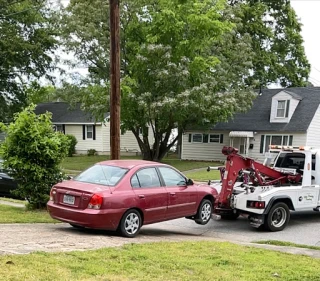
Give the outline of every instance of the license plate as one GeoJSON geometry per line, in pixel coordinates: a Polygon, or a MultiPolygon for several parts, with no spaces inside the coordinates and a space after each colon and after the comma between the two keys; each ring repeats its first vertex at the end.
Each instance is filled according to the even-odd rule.
{"type": "Polygon", "coordinates": [[[70,204],[70,205],[74,205],[75,201],[75,197],[70,195],[64,195],[63,199],[63,203],[70,204]]]}

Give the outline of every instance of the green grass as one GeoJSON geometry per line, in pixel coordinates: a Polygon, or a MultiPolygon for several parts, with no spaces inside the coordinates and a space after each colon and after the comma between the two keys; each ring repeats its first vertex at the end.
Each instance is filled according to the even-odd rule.
{"type": "Polygon", "coordinates": [[[212,171],[208,172],[205,170],[200,170],[202,171],[197,171],[185,173],[185,175],[189,178],[193,180],[200,181],[216,180],[220,179],[220,172],[218,171],[212,171]]]}
{"type": "Polygon", "coordinates": [[[316,250],[320,250],[320,248],[319,246],[315,246],[300,244],[293,243],[291,242],[287,242],[275,240],[261,240],[263,241],[258,241],[254,243],[260,244],[264,244],[280,246],[287,246],[291,247],[304,248],[316,250]]]}
{"type": "Polygon", "coordinates": [[[38,211],[29,211],[25,209],[19,207],[15,207],[6,205],[1,205],[0,203],[0,223],[48,223],[59,222],[51,218],[46,210],[38,211]]]}
{"type": "MultiPolygon", "coordinates": [[[[67,174],[76,174],[71,171],[81,171],[89,167],[98,162],[108,160],[109,156],[104,155],[94,156],[89,156],[84,155],[80,156],[68,157],[62,162],[63,169],[66,170],[67,174]]],[[[218,165],[218,163],[207,161],[195,161],[181,160],[177,159],[172,156],[169,158],[164,158],[162,162],[173,166],[181,171],[185,171],[200,168],[205,168],[208,166],[218,165]]],[[[124,156],[120,159],[141,159],[141,157],[137,156],[124,156]]]]}
{"type": "Polygon", "coordinates": [[[1,202],[2,201],[12,202],[14,203],[25,204],[28,202],[24,200],[12,199],[13,198],[0,197],[1,202]]]}
{"type": "Polygon", "coordinates": [[[117,248],[107,248],[98,250],[57,253],[45,253],[41,252],[24,255],[6,255],[0,256],[1,272],[2,280],[93,280],[126,281],[130,280],[149,281],[179,280],[184,281],[210,281],[214,280],[225,281],[259,281],[280,280],[315,281],[320,280],[320,260],[304,256],[294,255],[254,248],[241,246],[229,243],[203,242],[184,242],[174,243],[162,242],[147,244],[130,244],[117,248]]]}

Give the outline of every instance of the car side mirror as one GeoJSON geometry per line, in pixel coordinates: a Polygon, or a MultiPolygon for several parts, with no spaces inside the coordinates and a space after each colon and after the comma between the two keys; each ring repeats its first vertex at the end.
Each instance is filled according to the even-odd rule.
{"type": "Polygon", "coordinates": [[[193,185],[195,183],[191,180],[193,179],[188,179],[186,182],[187,186],[193,185]]]}

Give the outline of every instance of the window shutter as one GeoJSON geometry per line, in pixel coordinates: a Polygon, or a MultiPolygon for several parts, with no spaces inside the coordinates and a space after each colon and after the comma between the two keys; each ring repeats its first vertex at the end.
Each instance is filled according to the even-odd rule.
{"type": "Polygon", "coordinates": [[[191,142],[192,140],[192,134],[189,134],[189,137],[188,142],[191,142]]]}
{"type": "Polygon", "coordinates": [[[209,141],[209,135],[207,134],[203,134],[203,143],[208,143],[209,141]]]}
{"type": "Polygon", "coordinates": [[[83,140],[87,139],[86,138],[85,133],[86,129],[85,131],[85,125],[82,126],[83,140]]]}
{"type": "Polygon", "coordinates": [[[286,109],[285,117],[288,117],[289,113],[290,104],[290,100],[287,100],[287,104],[286,109]]]}
{"type": "Polygon", "coordinates": [[[261,135],[260,148],[260,153],[263,153],[264,149],[264,139],[265,135],[261,135]]]}
{"type": "Polygon", "coordinates": [[[290,135],[289,138],[289,146],[292,146],[293,140],[293,135],[290,135]]]}
{"type": "Polygon", "coordinates": [[[223,136],[225,135],[221,134],[220,135],[220,143],[223,143],[223,136]]]}
{"type": "Polygon", "coordinates": [[[63,129],[63,134],[65,134],[65,124],[62,125],[63,129]]]}
{"type": "Polygon", "coordinates": [[[96,140],[96,127],[97,126],[93,125],[93,140],[96,140]]]}

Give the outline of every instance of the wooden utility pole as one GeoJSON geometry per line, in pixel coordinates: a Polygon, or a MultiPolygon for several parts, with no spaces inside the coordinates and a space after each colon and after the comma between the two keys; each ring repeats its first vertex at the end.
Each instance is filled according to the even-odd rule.
{"type": "Polygon", "coordinates": [[[120,87],[120,17],[119,0],[109,0],[110,12],[110,83],[111,87],[110,92],[110,143],[111,159],[120,159],[120,104],[121,100],[120,87]]]}

